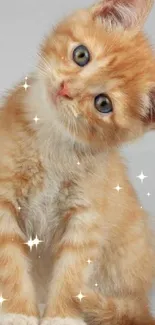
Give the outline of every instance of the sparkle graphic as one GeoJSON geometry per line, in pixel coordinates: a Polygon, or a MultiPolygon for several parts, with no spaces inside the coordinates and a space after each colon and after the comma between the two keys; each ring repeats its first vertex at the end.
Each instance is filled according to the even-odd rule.
{"type": "Polygon", "coordinates": [[[92,262],[89,258],[87,261],[88,264],[91,264],[92,262]]]}
{"type": "Polygon", "coordinates": [[[121,189],[122,191],[122,187],[119,186],[119,183],[114,189],[118,191],[118,193],[121,189]]]}
{"type": "Polygon", "coordinates": [[[142,209],[144,207],[141,206],[140,208],[142,209]]]}
{"type": "Polygon", "coordinates": [[[144,179],[148,177],[149,176],[145,176],[143,172],[143,170],[140,175],[136,177],[138,178],[142,181],[140,182],[143,183],[144,179]]]}
{"type": "Polygon", "coordinates": [[[95,287],[98,287],[98,284],[96,282],[95,287]]]}
{"type": "Polygon", "coordinates": [[[0,297],[0,306],[2,306],[3,302],[7,300],[8,299],[3,298],[2,294],[0,297]]]}
{"type": "Polygon", "coordinates": [[[25,82],[22,86],[25,90],[26,92],[27,90],[30,86],[27,82],[28,78],[29,77],[25,77],[25,82]]]}
{"type": "Polygon", "coordinates": [[[35,121],[36,125],[37,123],[40,119],[40,117],[39,119],[36,115],[33,119],[35,121]]]}
{"type": "Polygon", "coordinates": [[[147,195],[149,197],[152,195],[148,192],[147,195]]]}
{"type": "Polygon", "coordinates": [[[78,160],[77,165],[80,165],[80,162],[78,160]]]}
{"type": "Polygon", "coordinates": [[[18,208],[19,212],[21,209],[20,205],[18,208]]]}
{"type": "Polygon", "coordinates": [[[84,297],[87,297],[85,296],[81,293],[81,290],[80,293],[76,296],[80,301],[81,302],[84,297]]]}
{"type": "Polygon", "coordinates": [[[38,239],[37,234],[35,238],[33,241],[33,245],[37,246],[35,247],[37,248],[39,244],[40,243],[44,241],[38,239]]]}
{"type": "Polygon", "coordinates": [[[29,241],[24,244],[28,245],[30,247],[30,251],[32,251],[32,248],[34,244],[33,245],[33,241],[31,237],[30,237],[29,241]]]}
{"type": "Polygon", "coordinates": [[[32,247],[35,246],[36,246],[36,249],[38,247],[39,243],[43,242],[43,241],[38,239],[37,234],[34,240],[33,241],[31,236],[29,240],[29,241],[24,244],[28,245],[30,247],[30,251],[32,251],[32,247]]]}

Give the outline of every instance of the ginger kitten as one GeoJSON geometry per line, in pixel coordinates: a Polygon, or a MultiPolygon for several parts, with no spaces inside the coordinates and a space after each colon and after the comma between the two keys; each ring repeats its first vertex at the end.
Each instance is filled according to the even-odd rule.
{"type": "Polygon", "coordinates": [[[128,179],[126,169],[118,149],[121,144],[135,139],[154,127],[155,117],[155,59],[151,48],[141,29],[153,4],[153,0],[104,0],[87,9],[78,11],[60,23],[44,42],[41,49],[39,63],[29,82],[31,86],[25,91],[19,84],[6,98],[0,117],[0,278],[1,296],[6,299],[2,305],[0,316],[0,325],[90,325],[148,325],[155,324],[148,307],[148,293],[152,285],[154,276],[154,252],[152,238],[147,222],[147,215],[140,207],[136,194],[128,179]],[[36,234],[42,241],[37,249],[30,250],[26,243],[30,238],[34,239],[36,234]],[[38,302],[46,303],[43,317],[39,320],[38,302]],[[36,115],[38,122],[33,122],[36,115]]]}

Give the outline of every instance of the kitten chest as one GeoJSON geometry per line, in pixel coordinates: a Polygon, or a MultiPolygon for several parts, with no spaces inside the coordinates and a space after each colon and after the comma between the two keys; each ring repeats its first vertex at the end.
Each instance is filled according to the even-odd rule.
{"type": "MultiPolygon", "coordinates": [[[[85,202],[84,195],[80,186],[81,171],[79,169],[80,165],[75,161],[69,169],[66,164],[63,169],[57,168],[60,166],[52,166],[46,170],[44,181],[43,189],[34,196],[33,197],[29,197],[27,202],[24,202],[21,211],[22,215],[25,225],[26,233],[28,237],[32,237],[37,235],[40,239],[48,242],[52,237],[59,227],[60,223],[62,221],[65,214],[68,210],[76,205],[82,205],[86,204],[85,202]]],[[[83,172],[84,172],[83,166],[82,168],[83,172]]]]}

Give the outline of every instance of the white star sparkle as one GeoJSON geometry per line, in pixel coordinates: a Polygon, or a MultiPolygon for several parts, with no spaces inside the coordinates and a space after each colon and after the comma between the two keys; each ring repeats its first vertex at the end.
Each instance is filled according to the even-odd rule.
{"type": "Polygon", "coordinates": [[[8,299],[3,298],[2,294],[0,297],[0,306],[2,306],[3,302],[7,300],[8,299]]]}
{"type": "Polygon", "coordinates": [[[37,246],[36,247],[36,249],[39,244],[40,243],[44,241],[38,239],[37,234],[35,238],[33,241],[33,245],[37,246]]]}
{"type": "Polygon", "coordinates": [[[26,92],[27,90],[30,86],[27,82],[28,77],[25,77],[25,82],[22,86],[25,90],[26,92]]]}
{"type": "Polygon", "coordinates": [[[143,170],[140,175],[136,177],[138,178],[142,181],[140,182],[143,183],[144,179],[148,177],[149,176],[145,176],[143,172],[143,170]]]}
{"type": "Polygon", "coordinates": [[[152,195],[148,192],[147,195],[148,197],[152,195]]]}
{"type": "Polygon", "coordinates": [[[81,290],[80,293],[76,296],[80,301],[81,302],[84,297],[87,297],[85,296],[81,293],[81,290]]]}
{"type": "Polygon", "coordinates": [[[89,258],[87,261],[88,264],[91,264],[92,262],[89,258]]]}
{"type": "Polygon", "coordinates": [[[21,209],[20,205],[18,208],[19,212],[21,209]]]}
{"type": "Polygon", "coordinates": [[[33,119],[35,121],[36,125],[37,123],[40,119],[40,117],[39,119],[36,115],[33,119]]]}
{"type": "Polygon", "coordinates": [[[24,244],[28,245],[30,247],[30,251],[31,251],[34,244],[33,245],[33,241],[31,237],[30,237],[29,241],[24,244]]]}
{"type": "Polygon", "coordinates": [[[77,165],[80,165],[80,162],[78,160],[77,165]]]}
{"type": "Polygon", "coordinates": [[[39,244],[40,243],[44,241],[38,239],[37,234],[34,240],[33,241],[31,236],[29,240],[27,243],[24,243],[30,247],[30,251],[31,251],[33,246],[37,246],[35,247],[37,248],[39,244]]]}
{"type": "Polygon", "coordinates": [[[122,187],[119,186],[119,183],[114,189],[118,191],[118,193],[121,189],[122,191],[122,187]]]}
{"type": "Polygon", "coordinates": [[[30,247],[30,251],[31,251],[33,246],[37,246],[35,247],[37,248],[39,244],[40,243],[44,241],[38,239],[37,234],[35,238],[34,240],[33,238],[33,241],[31,236],[29,240],[27,241],[29,242],[24,243],[30,247]]]}

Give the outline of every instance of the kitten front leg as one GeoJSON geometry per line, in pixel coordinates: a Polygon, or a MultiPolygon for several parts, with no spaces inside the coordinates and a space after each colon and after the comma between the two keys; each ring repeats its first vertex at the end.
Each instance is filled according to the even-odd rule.
{"type": "MultiPolygon", "coordinates": [[[[0,310],[0,325],[37,325],[38,323],[37,316],[38,318],[38,312],[36,304],[35,294],[31,278],[29,272],[30,267],[28,257],[28,248],[25,244],[25,237],[19,227],[16,219],[18,215],[18,210],[16,201],[11,194],[7,192],[7,198],[1,195],[0,200],[0,294],[5,299],[0,310]]],[[[4,187],[0,192],[4,191],[4,187]]]]}
{"type": "Polygon", "coordinates": [[[134,222],[131,216],[126,225],[127,231],[122,232],[122,236],[120,236],[120,230],[125,229],[121,223],[116,241],[111,244],[110,240],[108,246],[104,245],[102,257],[100,260],[100,271],[98,268],[98,272],[101,276],[102,281],[106,284],[106,291],[105,287],[97,292],[89,292],[86,299],[79,305],[84,315],[84,318],[88,325],[155,325],[155,319],[153,319],[149,310],[148,295],[154,276],[154,249],[151,240],[151,234],[148,230],[147,226],[142,217],[143,213],[145,218],[145,213],[141,211],[141,217],[139,214],[139,207],[138,205],[134,212],[134,222]]]}
{"type": "Polygon", "coordinates": [[[109,296],[105,297],[98,293],[93,292],[89,292],[88,298],[80,306],[85,316],[83,317],[88,325],[155,325],[155,321],[149,311],[149,308],[147,298],[138,297],[137,292],[133,295],[124,295],[123,297],[118,294],[118,296],[109,296]]]}
{"type": "Polygon", "coordinates": [[[85,323],[81,316],[82,314],[78,305],[78,298],[74,298],[79,295],[80,300],[80,291],[84,296],[87,286],[87,282],[92,273],[93,267],[93,261],[98,251],[99,254],[99,244],[102,238],[100,231],[100,223],[97,219],[96,213],[94,213],[83,208],[83,210],[78,208],[74,211],[74,215],[70,215],[70,219],[66,228],[66,230],[59,244],[55,259],[51,282],[49,292],[47,304],[42,325],[84,325],[85,323]],[[86,261],[92,260],[91,265],[86,261]]]}

